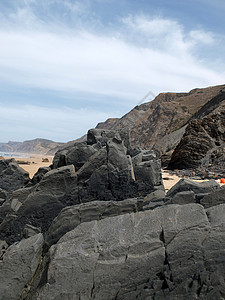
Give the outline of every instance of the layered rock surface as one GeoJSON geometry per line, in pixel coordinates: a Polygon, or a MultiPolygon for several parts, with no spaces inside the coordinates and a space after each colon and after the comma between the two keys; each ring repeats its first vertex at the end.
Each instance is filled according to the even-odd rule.
{"type": "Polygon", "coordinates": [[[225,255],[224,251],[225,241],[223,237],[224,233],[224,216],[222,214],[219,225],[216,217],[215,208],[207,211],[210,216],[210,222],[203,207],[197,204],[190,204],[182,206],[174,205],[158,208],[152,211],[138,212],[91,222],[84,223],[63,236],[56,245],[50,248],[50,262],[48,270],[47,281],[36,293],[36,297],[40,299],[147,299],[218,299],[225,295],[224,284],[224,269],[225,255]]]}
{"type": "Polygon", "coordinates": [[[225,111],[221,109],[221,111],[213,113],[207,116],[200,120],[194,120],[190,122],[186,129],[185,133],[180,142],[174,151],[169,164],[169,168],[195,168],[199,166],[217,165],[224,169],[225,153],[224,149],[225,145],[225,111]]]}
{"type": "Polygon", "coordinates": [[[5,199],[0,209],[0,276],[1,282],[0,299],[51,299],[130,299],[223,299],[225,295],[225,251],[224,227],[225,221],[225,192],[214,180],[204,183],[196,183],[187,179],[182,180],[165,195],[159,162],[152,151],[130,147],[129,134],[124,131],[110,131],[95,129],[88,132],[88,142],[70,146],[58,152],[50,169],[40,169],[27,186],[15,190],[10,193],[0,190],[0,195],[5,199]]]}
{"type": "Polygon", "coordinates": [[[100,201],[120,201],[128,198],[143,197],[156,190],[164,190],[161,173],[160,163],[150,151],[139,149],[131,149],[129,143],[129,134],[122,131],[104,131],[95,129],[88,132],[88,143],[81,143],[56,153],[53,163],[53,169],[49,171],[45,169],[38,172],[39,176],[35,175],[28,187],[13,194],[11,198],[6,201],[1,208],[0,215],[2,222],[0,225],[0,238],[10,243],[22,238],[24,226],[27,224],[40,228],[42,232],[46,232],[52,221],[64,207],[68,206],[97,200],[100,201]]]}

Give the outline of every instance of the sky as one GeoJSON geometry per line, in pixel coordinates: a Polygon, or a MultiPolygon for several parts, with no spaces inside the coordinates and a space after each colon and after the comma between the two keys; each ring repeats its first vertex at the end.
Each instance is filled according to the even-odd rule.
{"type": "Polygon", "coordinates": [[[186,92],[197,87],[201,88],[225,83],[225,0],[219,0],[78,0],[0,0],[0,138],[0,142],[21,141],[37,138],[45,138],[60,142],[66,142],[78,138],[86,133],[89,128],[93,128],[100,122],[110,117],[121,117],[142,101],[145,95],[149,93],[149,97],[144,101],[150,101],[161,92],[186,92]]]}

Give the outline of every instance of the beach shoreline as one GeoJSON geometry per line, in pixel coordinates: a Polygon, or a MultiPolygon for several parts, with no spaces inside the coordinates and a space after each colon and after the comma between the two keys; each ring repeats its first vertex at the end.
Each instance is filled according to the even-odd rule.
{"type": "Polygon", "coordinates": [[[35,154],[21,153],[17,153],[15,154],[17,155],[13,156],[14,153],[12,153],[12,156],[2,157],[5,159],[7,159],[14,158],[16,162],[17,162],[19,166],[29,173],[30,180],[38,170],[41,167],[48,167],[52,164],[53,158],[55,156],[51,156],[42,154],[35,154]]]}

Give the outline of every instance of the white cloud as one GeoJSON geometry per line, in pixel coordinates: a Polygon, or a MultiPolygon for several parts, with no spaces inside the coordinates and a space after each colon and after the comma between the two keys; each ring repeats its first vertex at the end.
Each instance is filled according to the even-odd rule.
{"type": "Polygon", "coordinates": [[[208,46],[212,49],[217,49],[217,37],[213,34],[198,29],[190,31],[185,31],[182,25],[175,21],[161,17],[131,16],[123,19],[120,27],[110,28],[105,28],[104,33],[95,28],[91,19],[92,26],[88,27],[86,21],[82,24],[83,16],[88,14],[87,8],[88,2],[53,0],[46,2],[54,7],[57,3],[65,8],[61,14],[72,12],[75,22],[72,27],[51,15],[41,18],[32,6],[46,1],[26,0],[26,5],[18,7],[8,16],[1,19],[0,40],[0,84],[5,84],[22,88],[32,88],[56,92],[60,92],[62,96],[69,94],[73,99],[75,110],[61,109],[49,110],[45,108],[26,106],[21,108],[1,107],[1,115],[4,115],[4,122],[1,126],[2,132],[8,132],[8,136],[14,136],[15,130],[11,126],[17,124],[25,139],[40,136],[57,140],[68,140],[80,136],[89,128],[109,117],[105,112],[108,101],[113,108],[112,99],[115,107],[110,114],[112,118],[117,107],[123,107],[124,112],[136,105],[145,94],[151,90],[155,94],[165,91],[187,91],[195,87],[201,87],[225,83],[225,75],[223,66],[218,59],[216,64],[212,65],[212,60],[208,64],[206,55],[203,64],[194,54],[201,43],[206,51],[208,46]],[[81,98],[82,94],[90,97],[81,107],[90,107],[90,102],[98,101],[102,103],[101,111],[79,110],[77,98],[81,98]],[[37,124],[32,124],[33,119],[41,119],[37,124]],[[30,122],[32,126],[26,127],[30,122]],[[7,125],[11,132],[7,131],[7,125]]]}
{"type": "Polygon", "coordinates": [[[40,137],[54,140],[66,142],[80,137],[86,133],[88,129],[95,127],[97,123],[106,120],[109,116],[109,114],[93,110],[83,109],[73,109],[65,107],[57,108],[53,108],[27,105],[23,106],[6,106],[1,104],[1,118],[0,122],[1,130],[1,142],[7,142],[10,136],[10,140],[18,141],[25,140],[32,139],[36,137],[40,137]]]}
{"type": "Polygon", "coordinates": [[[168,38],[166,50],[164,45],[156,49],[150,46],[142,47],[131,44],[124,39],[111,36],[103,36],[82,30],[62,34],[34,30],[21,32],[11,31],[0,31],[0,79],[26,87],[32,87],[65,92],[84,92],[120,98],[129,99],[136,101],[151,88],[155,93],[165,90],[186,90],[198,85],[220,84],[225,79],[220,74],[198,63],[188,50],[182,39],[176,39],[176,35],[181,36],[180,31],[173,33],[173,38],[168,38]],[[178,51],[171,51],[172,47],[178,51]]]}
{"type": "Polygon", "coordinates": [[[192,42],[193,43],[200,43],[208,45],[213,45],[215,42],[215,38],[212,33],[203,31],[204,30],[192,30],[194,31],[190,31],[189,35],[192,42]]]}

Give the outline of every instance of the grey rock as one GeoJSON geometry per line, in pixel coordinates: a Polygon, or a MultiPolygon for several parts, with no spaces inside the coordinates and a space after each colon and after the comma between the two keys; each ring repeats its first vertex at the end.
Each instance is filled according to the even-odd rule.
{"type": "MultiPolygon", "coordinates": [[[[171,205],[162,207],[149,211],[133,213],[81,224],[61,238],[58,243],[50,248],[50,262],[47,274],[47,282],[35,293],[35,298],[46,299],[132,299],[183,299],[183,295],[188,299],[193,299],[201,288],[203,276],[207,276],[209,272],[204,264],[205,259],[204,252],[206,247],[208,256],[215,258],[208,251],[210,247],[209,242],[206,238],[210,230],[209,222],[202,206],[195,204],[187,205],[171,205]],[[192,285],[188,286],[192,281],[196,281],[192,285]],[[194,279],[201,277],[200,281],[194,279]],[[203,241],[206,246],[202,246],[203,241]]],[[[217,286],[215,292],[219,294],[222,290],[222,286],[217,286]]],[[[201,290],[202,295],[208,294],[206,290],[201,290]]],[[[208,280],[207,287],[213,283],[208,280]]]]}
{"type": "Polygon", "coordinates": [[[38,265],[41,260],[41,253],[43,242],[43,238],[42,234],[38,234],[28,239],[24,239],[18,243],[11,245],[3,256],[2,260],[0,264],[0,299],[5,300],[9,299],[12,300],[17,300],[19,299],[23,289],[31,280],[34,275],[38,265]]]}
{"type": "Polygon", "coordinates": [[[24,195],[21,191],[17,191],[12,195],[15,197],[17,193],[18,198],[13,198],[10,203],[13,211],[9,211],[0,225],[0,233],[1,239],[5,240],[10,244],[23,238],[23,234],[24,226],[27,224],[40,228],[42,232],[46,232],[52,221],[65,206],[71,205],[70,198],[67,198],[66,193],[73,187],[74,179],[74,166],[72,165],[50,171],[44,175],[40,183],[31,188],[24,190],[24,195]]]}
{"type": "Polygon", "coordinates": [[[220,204],[209,208],[207,209],[206,210],[207,215],[211,225],[211,227],[216,228],[221,227],[225,228],[225,202],[224,204],[220,204]]]}
{"type": "Polygon", "coordinates": [[[160,139],[159,138],[155,144],[154,143],[153,149],[157,155],[159,157],[168,152],[175,149],[175,148],[179,143],[185,132],[187,125],[185,125],[179,129],[167,135],[160,139]]]}
{"type": "Polygon", "coordinates": [[[168,191],[166,196],[169,198],[173,198],[172,197],[179,192],[188,191],[192,191],[196,194],[209,193],[215,191],[220,188],[220,186],[215,180],[211,180],[202,182],[196,182],[186,178],[183,178],[178,182],[168,191]]]}
{"type": "Polygon", "coordinates": [[[19,166],[14,159],[4,159],[0,160],[0,188],[6,191],[11,193],[13,191],[25,186],[29,181],[29,174],[20,167],[19,166]]]}
{"type": "Polygon", "coordinates": [[[179,204],[181,205],[190,203],[194,203],[196,202],[195,197],[195,193],[192,191],[182,191],[184,192],[180,192],[176,193],[172,199],[168,198],[170,199],[167,201],[166,200],[166,204],[179,204]]]}
{"type": "Polygon", "coordinates": [[[41,232],[40,228],[35,227],[29,224],[26,224],[24,228],[23,234],[24,232],[24,238],[28,238],[40,233],[41,233],[41,232]]]}
{"type": "Polygon", "coordinates": [[[220,204],[225,203],[225,187],[221,187],[221,188],[206,195],[200,200],[201,205],[202,205],[206,208],[207,208],[220,204]]]}
{"type": "MultiPolygon", "coordinates": [[[[84,143],[79,145],[83,150],[89,148],[93,149],[89,153],[93,153],[83,165],[76,171],[73,164],[55,168],[43,174],[41,180],[36,185],[32,186],[29,194],[27,194],[28,189],[24,189],[24,193],[20,190],[8,201],[0,211],[1,222],[0,227],[0,238],[10,244],[23,238],[24,225],[28,224],[40,228],[43,233],[47,231],[53,220],[64,207],[94,201],[122,201],[126,199],[143,197],[157,190],[164,190],[161,173],[161,168],[160,161],[156,159],[152,152],[140,150],[141,156],[141,162],[133,164],[132,157],[128,154],[128,150],[120,136],[121,131],[107,131],[107,134],[101,133],[102,139],[104,136],[104,143],[98,140],[97,144],[89,145],[84,143]]],[[[153,206],[159,206],[155,202],[153,206]]]]}
{"type": "Polygon", "coordinates": [[[142,209],[143,203],[143,199],[129,199],[121,201],[95,201],[78,205],[76,205],[64,208],[59,214],[53,221],[50,227],[45,236],[45,242],[48,247],[54,244],[66,233],[77,227],[80,223],[96,220],[100,220],[109,217],[111,217],[128,213],[136,212],[142,209]]]}
{"type": "Polygon", "coordinates": [[[7,247],[8,249],[8,244],[4,241],[0,240],[0,262],[2,260],[3,256],[5,254],[7,247]]]}
{"type": "Polygon", "coordinates": [[[7,191],[4,190],[0,188],[0,198],[6,200],[8,194],[7,191]]]}
{"type": "Polygon", "coordinates": [[[98,150],[100,146],[88,146],[86,142],[80,142],[82,143],[77,143],[72,146],[66,148],[58,151],[56,153],[53,160],[53,169],[58,168],[64,166],[73,164],[75,168],[76,172],[77,171],[83,166],[85,162],[87,162],[92,155],[98,150]]]}
{"type": "Polygon", "coordinates": [[[31,180],[31,183],[34,185],[40,182],[44,175],[52,169],[49,167],[40,167],[37,172],[36,172],[31,180]]]}
{"type": "Polygon", "coordinates": [[[157,190],[144,197],[143,210],[153,209],[160,206],[164,205],[165,197],[165,191],[161,190],[157,190]]]}

